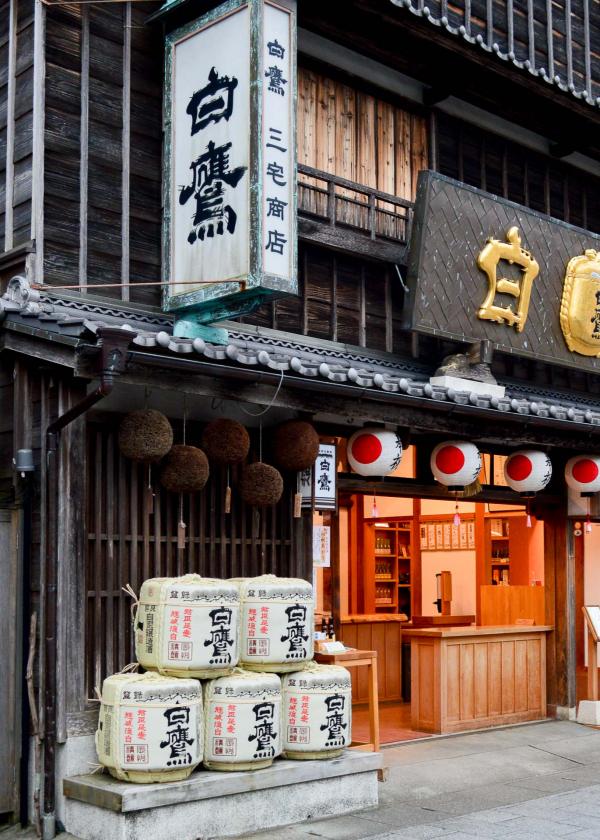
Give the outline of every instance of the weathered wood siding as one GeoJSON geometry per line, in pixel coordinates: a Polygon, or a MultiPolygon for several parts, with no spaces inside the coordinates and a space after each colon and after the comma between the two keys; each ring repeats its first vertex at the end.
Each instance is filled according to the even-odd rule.
{"type": "Polygon", "coordinates": [[[425,118],[343,83],[300,66],[298,72],[298,162],[409,200],[414,200],[418,172],[428,165],[427,126],[425,118]]]}
{"type": "MultiPolygon", "coordinates": [[[[193,572],[204,576],[222,578],[257,575],[267,573],[312,579],[312,544],[310,516],[293,518],[295,482],[288,480],[279,505],[259,511],[244,504],[236,490],[237,470],[232,471],[233,488],[231,514],[225,514],[223,503],[226,480],[225,470],[213,466],[208,483],[202,493],[186,495],[183,500],[183,518],[187,524],[185,549],[177,549],[177,527],[179,519],[179,496],[160,487],[156,470],[152,470],[152,484],[155,491],[153,509],[149,506],[147,468],[122,457],[117,447],[116,434],[119,417],[107,417],[102,424],[90,423],[88,429],[86,589],[87,595],[86,626],[86,674],[88,697],[103,679],[135,659],[130,599],[121,588],[129,583],[137,593],[143,581],[155,576],[176,576],[193,572]]],[[[199,429],[188,429],[188,443],[196,443],[199,429]]]]}
{"type": "Polygon", "coordinates": [[[1,0],[0,5],[0,250],[9,250],[29,240],[31,236],[33,89],[34,0],[1,0]]]}
{"type": "Polygon", "coordinates": [[[536,153],[509,141],[442,114],[436,117],[438,160],[438,171],[444,174],[554,217],[596,232],[600,232],[599,178],[556,160],[536,153]]]}
{"type": "Polygon", "coordinates": [[[136,281],[160,281],[162,37],[159,27],[147,27],[144,22],[150,7],[144,4],[123,3],[101,6],[48,7],[46,27],[46,101],[44,235],[44,281],[52,285],[124,283],[123,288],[106,288],[103,295],[140,303],[159,304],[159,288],[136,287],[136,281]]]}
{"type": "Polygon", "coordinates": [[[395,353],[410,352],[409,335],[401,330],[400,322],[403,304],[403,290],[394,266],[362,260],[322,248],[302,244],[299,250],[299,297],[285,298],[264,306],[250,315],[242,318],[242,322],[357,346],[395,353]]]}

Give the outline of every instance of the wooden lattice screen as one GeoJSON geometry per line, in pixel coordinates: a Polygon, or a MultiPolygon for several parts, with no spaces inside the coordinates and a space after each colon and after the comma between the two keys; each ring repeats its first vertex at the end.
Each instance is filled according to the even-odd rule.
{"type": "Polygon", "coordinates": [[[242,503],[235,489],[235,472],[231,476],[233,488],[231,514],[224,513],[225,470],[214,469],[203,493],[183,498],[183,514],[187,527],[186,549],[177,549],[177,526],[179,515],[179,497],[160,488],[156,468],[152,475],[155,493],[152,513],[147,491],[147,469],[121,457],[116,442],[116,425],[90,425],[88,435],[87,485],[86,634],[86,677],[88,697],[103,679],[134,660],[134,644],[130,611],[131,599],[121,590],[128,582],[136,592],[145,579],[157,576],[173,576],[193,572],[212,577],[251,576],[264,573],[311,578],[311,521],[306,514],[300,520],[293,517],[294,483],[287,480],[283,498],[277,506],[261,512],[242,503]]]}

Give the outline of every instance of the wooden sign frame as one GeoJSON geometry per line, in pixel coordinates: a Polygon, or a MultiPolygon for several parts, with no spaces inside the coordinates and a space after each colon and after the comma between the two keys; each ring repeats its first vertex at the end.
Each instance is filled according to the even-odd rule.
{"type": "Polygon", "coordinates": [[[165,36],[163,224],[163,275],[167,282],[163,297],[163,310],[177,312],[174,334],[190,337],[205,334],[194,326],[243,315],[273,297],[298,294],[297,282],[296,21],[296,0],[228,0],[224,4],[165,36]],[[239,67],[233,75],[226,60],[203,55],[202,45],[212,45],[216,53],[234,49],[239,67]],[[194,109],[194,97],[206,96],[208,103],[194,109]],[[243,101],[244,120],[240,123],[233,120],[243,101]],[[228,43],[229,28],[241,43],[228,43]],[[213,205],[224,205],[222,218],[217,216],[213,205]],[[198,87],[185,110],[188,91],[198,87]],[[218,100],[213,88],[228,89],[218,100]],[[187,220],[193,220],[186,243],[187,220]],[[279,30],[285,31],[285,49],[277,39],[284,40],[279,30]],[[187,114],[192,118],[190,135],[187,114]],[[194,201],[199,202],[194,216],[194,201]],[[235,208],[224,203],[230,199],[235,208]]]}

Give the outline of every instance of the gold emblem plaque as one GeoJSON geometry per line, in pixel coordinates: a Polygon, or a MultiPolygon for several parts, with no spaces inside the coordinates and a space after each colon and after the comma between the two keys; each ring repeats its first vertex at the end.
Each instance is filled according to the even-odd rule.
{"type": "Polygon", "coordinates": [[[521,239],[518,227],[512,226],[506,234],[507,243],[493,238],[489,239],[477,258],[478,267],[488,276],[488,293],[478,312],[478,318],[499,323],[503,322],[515,327],[519,333],[523,330],[527,319],[533,282],[539,273],[539,265],[529,252],[521,247],[521,239]],[[519,265],[523,274],[520,281],[497,277],[498,265],[502,260],[519,265]],[[501,306],[493,303],[497,293],[511,295],[517,299],[517,308],[514,312],[511,306],[501,306]]]}
{"type": "Polygon", "coordinates": [[[600,255],[595,250],[589,249],[583,255],[571,259],[568,264],[565,277],[560,312],[560,323],[569,350],[583,355],[600,357],[600,255]]]}

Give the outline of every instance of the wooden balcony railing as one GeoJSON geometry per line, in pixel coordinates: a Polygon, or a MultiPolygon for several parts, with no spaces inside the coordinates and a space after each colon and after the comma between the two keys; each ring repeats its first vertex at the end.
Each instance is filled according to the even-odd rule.
{"type": "Polygon", "coordinates": [[[390,262],[404,263],[414,204],[409,201],[392,195],[298,163],[298,195],[299,235],[302,239],[319,242],[351,253],[355,253],[390,262]]]}

